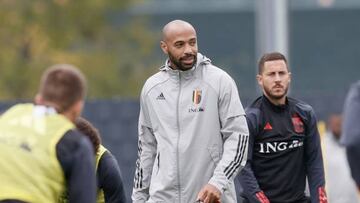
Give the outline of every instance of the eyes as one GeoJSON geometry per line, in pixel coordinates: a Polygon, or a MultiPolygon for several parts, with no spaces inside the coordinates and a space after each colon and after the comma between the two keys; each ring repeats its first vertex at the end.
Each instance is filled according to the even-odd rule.
{"type": "Polygon", "coordinates": [[[283,76],[284,76],[288,74],[289,73],[285,71],[281,71],[275,72],[276,71],[272,72],[269,72],[265,74],[267,76],[274,77],[278,74],[280,77],[283,76]]]}
{"type": "Polygon", "coordinates": [[[177,48],[181,48],[185,43],[182,41],[179,42],[179,41],[175,43],[175,47],[177,48]]]}
{"type": "Polygon", "coordinates": [[[174,46],[177,48],[181,48],[186,45],[187,42],[191,47],[192,45],[192,47],[196,46],[196,39],[192,39],[188,41],[189,42],[182,41],[178,41],[174,43],[174,46]]]}

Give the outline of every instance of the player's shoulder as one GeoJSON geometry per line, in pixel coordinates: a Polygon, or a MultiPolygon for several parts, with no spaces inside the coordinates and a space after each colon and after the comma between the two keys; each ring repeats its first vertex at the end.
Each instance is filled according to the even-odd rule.
{"type": "Polygon", "coordinates": [[[308,113],[310,112],[312,113],[314,111],[311,105],[302,100],[291,97],[289,97],[287,98],[290,105],[293,106],[301,111],[308,113]]]}
{"type": "Polygon", "coordinates": [[[160,71],[154,74],[148,78],[145,82],[142,90],[142,94],[145,95],[155,87],[163,83],[164,83],[169,80],[169,75],[165,73],[167,72],[164,70],[160,69],[160,71]]]}
{"type": "Polygon", "coordinates": [[[199,75],[203,80],[207,80],[212,82],[210,83],[214,83],[219,80],[224,79],[224,82],[232,80],[231,76],[225,71],[221,68],[217,66],[212,63],[211,59],[200,53],[198,53],[197,56],[197,60],[196,71],[199,77],[199,75]]]}
{"type": "Polygon", "coordinates": [[[359,80],[355,82],[351,85],[353,88],[354,88],[358,89],[360,92],[360,80],[359,80]]]}
{"type": "Polygon", "coordinates": [[[58,150],[59,148],[69,152],[76,151],[77,151],[80,149],[84,150],[88,150],[92,151],[92,146],[90,142],[86,136],[85,136],[79,131],[75,129],[70,129],[72,130],[67,131],[64,135],[60,140],[58,144],[58,150]]]}
{"type": "Polygon", "coordinates": [[[214,82],[215,81],[228,82],[233,81],[233,78],[224,70],[223,69],[216,66],[209,62],[205,62],[207,63],[200,64],[198,68],[200,69],[204,79],[207,80],[214,82]]]}
{"type": "Polygon", "coordinates": [[[257,98],[247,107],[246,107],[245,111],[248,113],[253,113],[257,114],[261,111],[261,107],[263,102],[263,97],[265,96],[261,96],[257,98]]]}
{"type": "Polygon", "coordinates": [[[245,108],[246,117],[251,120],[258,120],[261,115],[261,107],[262,101],[263,103],[262,97],[259,97],[255,99],[250,105],[245,108]]]}
{"type": "Polygon", "coordinates": [[[359,99],[360,95],[360,80],[356,81],[355,83],[351,84],[348,95],[352,95],[353,98],[359,99]]]}

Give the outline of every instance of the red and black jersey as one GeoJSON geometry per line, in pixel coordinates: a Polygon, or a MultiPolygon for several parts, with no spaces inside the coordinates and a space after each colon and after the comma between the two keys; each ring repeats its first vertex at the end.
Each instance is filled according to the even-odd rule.
{"type": "Polygon", "coordinates": [[[238,177],[243,189],[243,196],[251,202],[261,202],[256,196],[257,192],[263,191],[271,203],[282,202],[306,202],[305,192],[306,177],[308,177],[312,202],[323,202],[319,199],[325,194],[323,189],[325,184],[322,154],[321,152],[320,137],[317,128],[317,123],[314,112],[311,106],[298,100],[288,97],[285,105],[277,106],[273,104],[264,96],[255,100],[251,106],[246,109],[247,120],[250,133],[249,140],[249,148],[248,161],[245,168],[241,171],[238,177]]]}

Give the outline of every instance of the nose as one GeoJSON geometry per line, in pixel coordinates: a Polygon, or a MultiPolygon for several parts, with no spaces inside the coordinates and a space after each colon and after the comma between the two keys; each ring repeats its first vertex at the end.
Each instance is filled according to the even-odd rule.
{"type": "Polygon", "coordinates": [[[275,81],[281,81],[281,77],[280,74],[276,73],[278,74],[275,74],[275,81]]]}
{"type": "Polygon", "coordinates": [[[191,46],[187,44],[185,47],[184,53],[187,54],[192,54],[193,53],[192,46],[191,46]]]}

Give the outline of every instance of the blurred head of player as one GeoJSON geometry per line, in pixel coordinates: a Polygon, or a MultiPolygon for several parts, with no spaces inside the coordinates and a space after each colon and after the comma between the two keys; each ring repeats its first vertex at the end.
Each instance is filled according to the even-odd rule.
{"type": "Polygon", "coordinates": [[[336,139],[340,139],[341,135],[342,121],[342,116],[338,114],[334,114],[330,116],[328,120],[328,126],[329,130],[333,135],[336,139]]]}
{"type": "Polygon", "coordinates": [[[58,113],[62,114],[66,117],[73,122],[75,122],[76,118],[80,116],[84,105],[84,101],[86,93],[86,81],[84,76],[75,66],[67,64],[58,64],[53,66],[52,66],[45,71],[42,76],[38,92],[35,98],[35,103],[38,105],[42,105],[49,106],[55,108],[58,113]]]}

